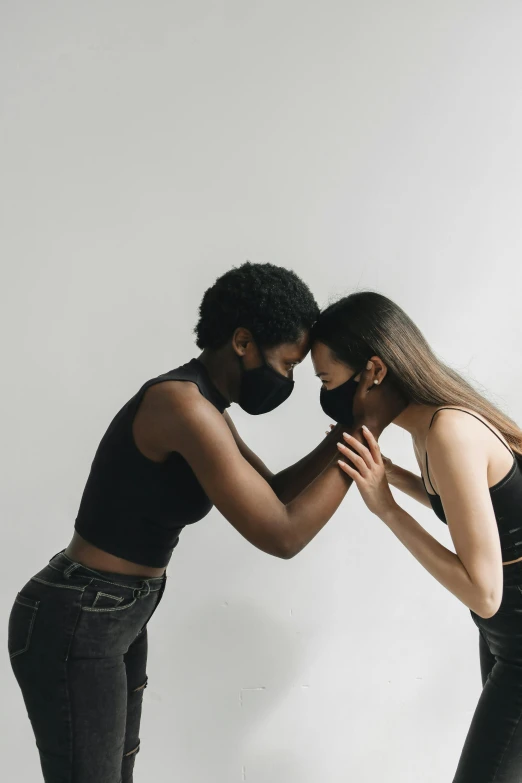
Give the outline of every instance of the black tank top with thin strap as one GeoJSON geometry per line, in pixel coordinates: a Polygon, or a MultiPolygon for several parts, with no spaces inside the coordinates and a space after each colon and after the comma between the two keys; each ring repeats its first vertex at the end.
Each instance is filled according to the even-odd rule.
{"type": "MultiPolygon", "coordinates": [[[[507,474],[498,482],[489,489],[499,532],[503,562],[519,559],[522,555],[522,458],[515,454],[498,434],[478,416],[466,410],[453,407],[445,407],[435,411],[430,422],[430,428],[436,414],[441,410],[459,410],[473,416],[487,427],[503,444],[513,456],[513,463],[507,474]]],[[[423,479],[424,485],[433,509],[440,520],[447,523],[442,501],[440,495],[429,492],[423,479]]],[[[428,456],[426,453],[426,470],[428,479],[431,485],[431,479],[429,473],[428,456]]]]}
{"type": "Polygon", "coordinates": [[[197,385],[201,394],[222,413],[230,404],[214,386],[204,365],[196,358],[184,365],[147,381],[116,415],[99,444],[82,498],[74,529],[87,541],[109,553],[141,565],[160,568],[166,566],[184,526],[198,521],[208,514],[212,504],[186,460],[178,453],[172,451],[164,462],[157,463],[144,456],[135,445],[132,429],[133,420],[146,390],[154,384],[172,380],[193,382],[197,385]]]}

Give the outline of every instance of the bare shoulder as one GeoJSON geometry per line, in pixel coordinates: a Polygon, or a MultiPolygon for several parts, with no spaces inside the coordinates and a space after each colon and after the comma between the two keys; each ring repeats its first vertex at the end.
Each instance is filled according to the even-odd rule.
{"type": "Polygon", "coordinates": [[[224,416],[204,397],[195,383],[191,381],[175,381],[165,381],[155,385],[148,389],[145,396],[149,396],[148,404],[155,414],[165,421],[182,421],[186,423],[193,421],[213,419],[217,421],[222,421],[224,416]]]}
{"type": "Polygon", "coordinates": [[[172,380],[158,382],[148,388],[143,398],[150,400],[152,404],[168,406],[183,406],[188,403],[191,404],[198,398],[205,399],[201,393],[196,383],[192,381],[172,380]]]}
{"type": "Polygon", "coordinates": [[[488,434],[487,430],[481,422],[462,411],[445,409],[440,411],[435,417],[426,437],[426,451],[429,455],[430,481],[435,492],[442,494],[449,492],[448,481],[453,488],[457,485],[462,486],[472,486],[468,483],[474,476],[482,476],[488,465],[490,447],[483,431],[488,434]]]}
{"type": "Polygon", "coordinates": [[[180,439],[188,432],[214,431],[224,425],[223,418],[217,409],[201,394],[197,385],[193,382],[179,381],[164,381],[147,388],[133,423],[133,433],[137,446],[145,455],[155,459],[160,459],[170,452],[178,450],[180,439]]]}
{"type": "Polygon", "coordinates": [[[484,425],[487,421],[476,412],[466,409],[444,408],[437,411],[427,435],[426,444],[433,446],[441,445],[447,446],[453,443],[464,444],[484,442],[484,432],[488,432],[484,425]],[[476,415],[480,420],[475,419],[476,415]]]}

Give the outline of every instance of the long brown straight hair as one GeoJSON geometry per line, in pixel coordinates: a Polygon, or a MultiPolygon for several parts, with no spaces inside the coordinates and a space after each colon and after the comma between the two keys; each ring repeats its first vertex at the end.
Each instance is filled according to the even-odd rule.
{"type": "Polygon", "coordinates": [[[410,403],[432,406],[461,406],[479,413],[501,433],[514,451],[522,460],[522,431],[515,422],[481,394],[466,380],[437,357],[417,326],[398,305],[383,295],[372,291],[360,291],[343,298],[324,309],[312,329],[312,339],[320,341],[329,347],[337,358],[354,369],[362,368],[371,355],[379,356],[388,368],[388,376],[410,403]]]}

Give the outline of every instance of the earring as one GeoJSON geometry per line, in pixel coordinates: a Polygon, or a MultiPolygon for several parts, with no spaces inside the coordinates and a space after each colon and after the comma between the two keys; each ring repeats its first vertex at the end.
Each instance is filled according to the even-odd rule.
{"type": "Polygon", "coordinates": [[[379,380],[377,379],[375,379],[374,382],[374,384],[379,384],[379,380]]]}

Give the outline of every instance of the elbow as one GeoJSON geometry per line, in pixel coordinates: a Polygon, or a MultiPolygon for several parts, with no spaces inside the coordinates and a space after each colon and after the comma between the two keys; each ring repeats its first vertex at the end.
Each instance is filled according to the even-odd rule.
{"type": "Polygon", "coordinates": [[[270,524],[266,526],[264,550],[271,555],[284,560],[289,560],[296,556],[302,549],[305,545],[302,541],[298,531],[286,513],[285,518],[278,519],[276,524],[270,524]]]}
{"type": "Polygon", "coordinates": [[[493,591],[483,592],[480,596],[476,606],[472,609],[477,615],[483,619],[490,619],[497,613],[500,607],[502,598],[502,591],[499,595],[497,591],[493,591]]]}
{"type": "Polygon", "coordinates": [[[499,606],[499,604],[495,606],[493,605],[487,605],[483,604],[474,610],[475,614],[479,616],[480,618],[485,619],[489,619],[493,617],[497,613],[499,606]]]}
{"type": "Polygon", "coordinates": [[[296,556],[299,553],[300,549],[294,544],[286,542],[278,542],[277,546],[273,554],[280,559],[289,560],[296,556]]]}
{"type": "Polygon", "coordinates": [[[498,611],[500,606],[500,601],[498,602],[483,603],[475,612],[477,615],[483,619],[489,619],[493,617],[498,611]]]}
{"type": "Polygon", "coordinates": [[[301,542],[294,537],[284,535],[286,536],[279,536],[276,541],[272,543],[271,550],[271,554],[283,560],[289,560],[293,558],[302,550],[303,546],[301,542]]]}

